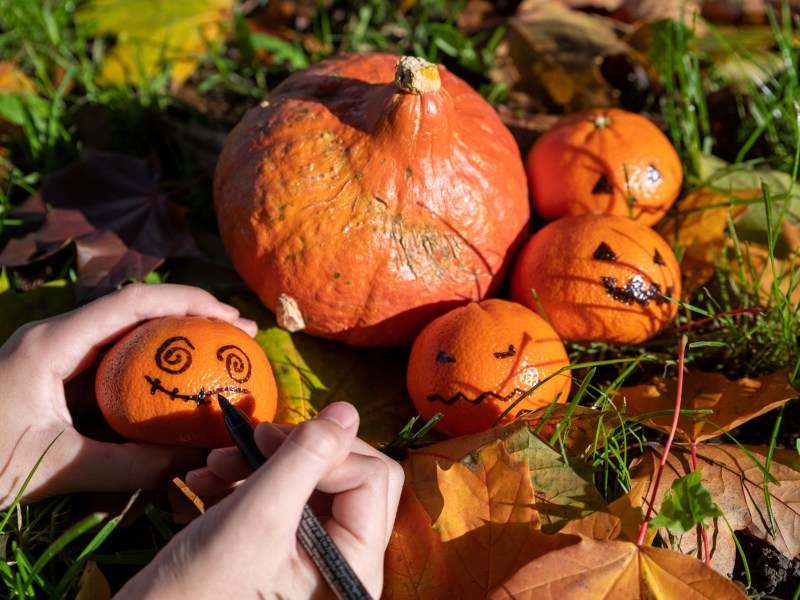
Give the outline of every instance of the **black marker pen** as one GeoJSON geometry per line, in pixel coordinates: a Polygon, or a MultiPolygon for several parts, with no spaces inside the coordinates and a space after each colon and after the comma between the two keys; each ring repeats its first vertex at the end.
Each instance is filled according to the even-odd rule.
{"type": "MultiPolygon", "coordinates": [[[[341,600],[371,600],[371,597],[324,528],[316,515],[307,504],[303,510],[297,534],[298,539],[336,595],[341,600]]],[[[244,413],[234,406],[221,394],[216,395],[222,411],[224,420],[233,441],[245,458],[251,468],[255,470],[267,460],[257,447],[254,438],[254,426],[244,413]]]]}

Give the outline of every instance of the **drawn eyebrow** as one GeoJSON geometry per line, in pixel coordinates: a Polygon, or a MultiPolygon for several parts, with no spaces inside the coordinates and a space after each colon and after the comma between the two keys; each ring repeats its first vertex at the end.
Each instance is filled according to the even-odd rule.
{"type": "Polygon", "coordinates": [[[496,358],[500,359],[516,355],[516,348],[510,343],[507,351],[503,352],[495,352],[494,355],[496,358]]]}

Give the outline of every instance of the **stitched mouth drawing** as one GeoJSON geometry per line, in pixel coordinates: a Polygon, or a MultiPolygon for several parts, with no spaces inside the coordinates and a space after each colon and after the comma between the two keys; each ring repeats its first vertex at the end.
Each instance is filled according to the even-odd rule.
{"type": "MultiPolygon", "coordinates": [[[[492,398],[502,402],[507,402],[518,395],[524,394],[527,390],[516,387],[505,395],[502,395],[492,390],[486,391],[482,393],[472,400],[461,391],[459,391],[447,399],[438,393],[426,396],[427,400],[431,402],[439,401],[448,406],[452,406],[457,401],[462,400],[471,404],[480,404],[488,398],[492,398]]],[[[493,353],[495,358],[501,360],[516,356],[517,350],[513,344],[508,344],[508,350],[493,353]]],[[[456,363],[456,358],[449,355],[446,351],[439,351],[435,361],[440,364],[456,363]]]]}
{"type": "MultiPolygon", "coordinates": [[[[156,366],[161,370],[172,375],[179,375],[187,371],[192,366],[192,351],[196,349],[187,337],[177,336],[166,339],[157,350],[154,357],[156,366]]],[[[159,378],[148,375],[143,376],[150,386],[150,394],[155,395],[158,391],[164,394],[172,400],[181,400],[187,402],[194,402],[199,406],[205,404],[211,404],[214,396],[220,392],[248,394],[252,392],[248,389],[237,385],[220,386],[207,390],[203,386],[195,393],[182,393],[178,387],[167,388],[159,378]]],[[[250,359],[242,349],[234,345],[226,345],[216,351],[216,359],[224,363],[225,370],[229,378],[238,384],[242,384],[250,379],[252,372],[250,359]]]]}
{"type": "Polygon", "coordinates": [[[504,396],[492,391],[487,391],[482,393],[474,399],[468,398],[464,393],[459,391],[448,399],[446,399],[439,394],[430,395],[426,397],[430,402],[439,401],[448,406],[453,405],[456,401],[461,400],[473,404],[479,404],[491,397],[504,402],[510,401],[514,396],[522,394],[526,391],[519,388],[513,388],[508,394],[504,396]]]}

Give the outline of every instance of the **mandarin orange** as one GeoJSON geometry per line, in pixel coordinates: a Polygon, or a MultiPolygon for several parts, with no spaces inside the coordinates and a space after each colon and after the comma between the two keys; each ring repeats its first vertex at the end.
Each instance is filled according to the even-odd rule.
{"type": "Polygon", "coordinates": [[[642,115],[614,108],[599,108],[582,111],[565,117],[544,133],[533,145],[526,158],[526,168],[534,209],[546,220],[585,214],[610,214],[632,217],[644,225],[654,225],[676,200],[681,188],[683,172],[679,156],[669,140],[656,125],[642,115]]]}
{"type": "Polygon", "coordinates": [[[208,448],[232,445],[216,397],[219,392],[241,410],[255,423],[273,420],[277,405],[277,388],[269,362],[261,347],[243,331],[228,323],[198,316],[158,318],[144,323],[127,334],[112,347],[101,361],[95,383],[98,404],[106,420],[117,433],[130,440],[208,448]]]}
{"type": "Polygon", "coordinates": [[[560,219],[550,223],[529,238],[518,257],[511,276],[511,298],[535,310],[541,310],[562,338],[575,341],[603,341],[632,344],[642,342],[652,337],[674,318],[678,306],[667,298],[680,298],[681,278],[678,263],[669,245],[657,232],[628,218],[608,215],[587,215],[560,219]]]}
{"type": "Polygon", "coordinates": [[[422,417],[428,420],[440,411],[444,416],[434,425],[438,431],[451,436],[465,435],[489,429],[507,408],[518,401],[499,423],[506,423],[522,412],[532,410],[555,401],[566,401],[571,385],[570,373],[564,372],[543,383],[544,379],[569,364],[567,353],[557,334],[539,315],[518,303],[497,299],[492,299],[456,308],[430,322],[413,342],[407,369],[407,385],[412,401],[422,417]]]}

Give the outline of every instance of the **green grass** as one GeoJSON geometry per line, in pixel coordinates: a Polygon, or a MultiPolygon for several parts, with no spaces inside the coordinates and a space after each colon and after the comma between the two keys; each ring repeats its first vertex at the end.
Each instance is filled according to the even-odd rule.
{"type": "MultiPolygon", "coordinates": [[[[22,223],[7,216],[9,208],[37,189],[43,176],[74,161],[84,143],[81,115],[102,115],[110,148],[142,156],[156,150],[176,183],[194,181],[199,172],[181,141],[160,138],[148,125],[153,116],[167,113],[197,126],[212,126],[211,118],[170,94],[168,68],[141,88],[98,86],[96,76],[110,40],[89,38],[74,22],[74,3],[54,1],[0,0],[0,60],[14,60],[33,82],[36,94],[0,98],[0,116],[17,125],[23,133],[0,141],[10,149],[14,168],[0,192],[0,243],[20,231],[22,223]]],[[[652,56],[663,83],[657,107],[686,170],[686,192],[705,183],[704,154],[724,152],[732,172],[753,173],[756,168],[784,172],[796,183],[800,166],[800,85],[798,78],[800,23],[786,11],[768,15],[775,60],[768,63],[744,46],[729,41],[710,24],[711,36],[699,41],[691,28],[670,20],[653,28],[652,56]],[[736,141],[724,149],[715,138],[709,94],[728,89],[737,108],[736,141]],[[755,66],[763,76],[761,85],[744,76],[734,87],[729,73],[714,69],[720,52],[745,75],[755,66]]],[[[496,100],[506,97],[503,88],[489,83],[488,74],[502,29],[466,37],[454,24],[464,1],[418,0],[402,13],[390,12],[390,4],[374,0],[361,3],[336,2],[330,11],[317,10],[306,34],[316,38],[314,47],[249,31],[240,15],[231,25],[231,38],[210,54],[190,83],[204,97],[232,105],[228,126],[284,78],[337,51],[383,51],[413,53],[445,64],[496,100]],[[274,63],[266,68],[255,56],[262,49],[274,56],[274,63]]],[[[799,305],[791,299],[800,282],[800,270],[794,265],[764,293],[760,280],[788,256],[781,253],[782,224],[797,209],[787,200],[791,195],[764,184],[760,198],[750,202],[752,210],[763,210],[767,270],[756,271],[752,256],[738,247],[739,233],[732,222],[726,231],[732,250],[719,255],[714,278],[680,309],[676,327],[706,320],[688,330],[687,366],[691,369],[721,370],[730,376],[758,376],[788,367],[793,383],[800,377],[799,305]],[[731,314],[744,307],[755,312],[731,314]]],[[[119,516],[73,514],[74,498],[62,497],[0,513],[0,577],[12,597],[73,595],[86,560],[95,560],[108,570],[145,563],[176,528],[156,501],[144,511],[154,541],[126,547],[115,537],[119,516]]],[[[640,347],[617,347],[601,343],[569,345],[575,383],[571,406],[595,406],[609,416],[617,389],[676,369],[678,335],[667,333],[640,347]]],[[[623,419],[609,430],[597,428],[598,448],[583,458],[596,469],[597,488],[610,500],[630,490],[630,458],[660,436],[633,420],[623,419]]],[[[182,201],[207,225],[210,193],[206,186],[182,201]]],[[[411,422],[391,447],[394,452],[426,441],[427,426],[413,433],[411,422]]],[[[569,411],[550,442],[560,452],[572,422],[569,411]]],[[[768,448],[776,448],[781,413],[776,415],[768,448]]],[[[149,281],[164,281],[167,271],[148,275],[149,281]]]]}

